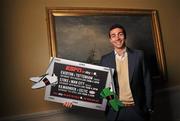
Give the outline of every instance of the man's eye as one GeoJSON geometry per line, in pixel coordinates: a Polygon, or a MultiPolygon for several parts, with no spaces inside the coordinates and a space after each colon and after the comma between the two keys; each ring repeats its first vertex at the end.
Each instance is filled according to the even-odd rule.
{"type": "Polygon", "coordinates": [[[119,33],[119,36],[125,35],[123,33],[119,33]]]}
{"type": "Polygon", "coordinates": [[[116,35],[111,35],[111,38],[114,38],[115,36],[116,35]]]}

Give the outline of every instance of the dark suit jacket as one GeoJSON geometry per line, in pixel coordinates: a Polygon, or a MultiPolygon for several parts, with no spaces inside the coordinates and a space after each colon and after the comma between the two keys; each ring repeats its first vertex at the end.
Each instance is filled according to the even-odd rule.
{"type": "MultiPolygon", "coordinates": [[[[139,50],[133,50],[129,48],[127,48],[128,60],[129,75],[130,87],[137,111],[142,114],[146,112],[148,108],[152,108],[152,93],[150,76],[149,72],[145,63],[144,56],[143,52],[139,50]]],[[[118,96],[119,94],[119,86],[117,78],[115,55],[113,50],[112,52],[103,56],[102,56],[100,64],[107,67],[114,68],[115,70],[114,77],[114,81],[115,89],[117,93],[118,96]]]]}

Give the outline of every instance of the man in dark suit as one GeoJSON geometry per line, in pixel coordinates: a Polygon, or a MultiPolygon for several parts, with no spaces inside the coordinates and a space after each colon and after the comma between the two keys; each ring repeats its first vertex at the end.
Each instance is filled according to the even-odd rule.
{"type": "Polygon", "coordinates": [[[122,26],[118,24],[114,24],[109,30],[109,39],[114,49],[113,51],[103,56],[102,56],[100,64],[107,67],[113,68],[115,69],[114,78],[115,91],[120,101],[122,101],[123,105],[123,106],[118,112],[114,111],[111,107],[107,106],[107,120],[110,121],[116,121],[133,120],[143,121],[148,120],[149,116],[148,114],[153,111],[152,110],[152,89],[151,84],[150,75],[145,62],[143,52],[140,50],[131,49],[126,46],[126,32],[123,26],[122,26]]]}

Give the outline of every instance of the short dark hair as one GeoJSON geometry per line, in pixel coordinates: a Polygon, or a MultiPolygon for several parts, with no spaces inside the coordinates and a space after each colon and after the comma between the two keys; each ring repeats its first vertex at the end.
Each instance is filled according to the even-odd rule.
{"type": "Polygon", "coordinates": [[[114,24],[110,27],[109,32],[109,38],[110,36],[110,31],[116,28],[119,28],[123,30],[123,33],[126,40],[126,31],[124,27],[122,25],[118,24],[114,24]]]}

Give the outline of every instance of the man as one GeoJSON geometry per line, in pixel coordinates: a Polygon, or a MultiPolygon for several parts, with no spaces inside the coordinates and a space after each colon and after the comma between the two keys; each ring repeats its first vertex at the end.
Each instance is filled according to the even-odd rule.
{"type": "Polygon", "coordinates": [[[126,32],[123,26],[122,26],[118,24],[114,24],[109,30],[109,39],[114,49],[113,51],[103,56],[102,56],[100,64],[107,67],[113,68],[115,69],[114,78],[115,91],[119,99],[123,104],[123,108],[122,108],[118,111],[114,111],[112,108],[107,106],[107,120],[110,121],[116,121],[133,120],[143,121],[148,120],[148,116],[147,114],[152,111],[152,97],[151,82],[149,72],[145,64],[143,52],[139,50],[135,50],[131,49],[126,46],[126,32]]]}

